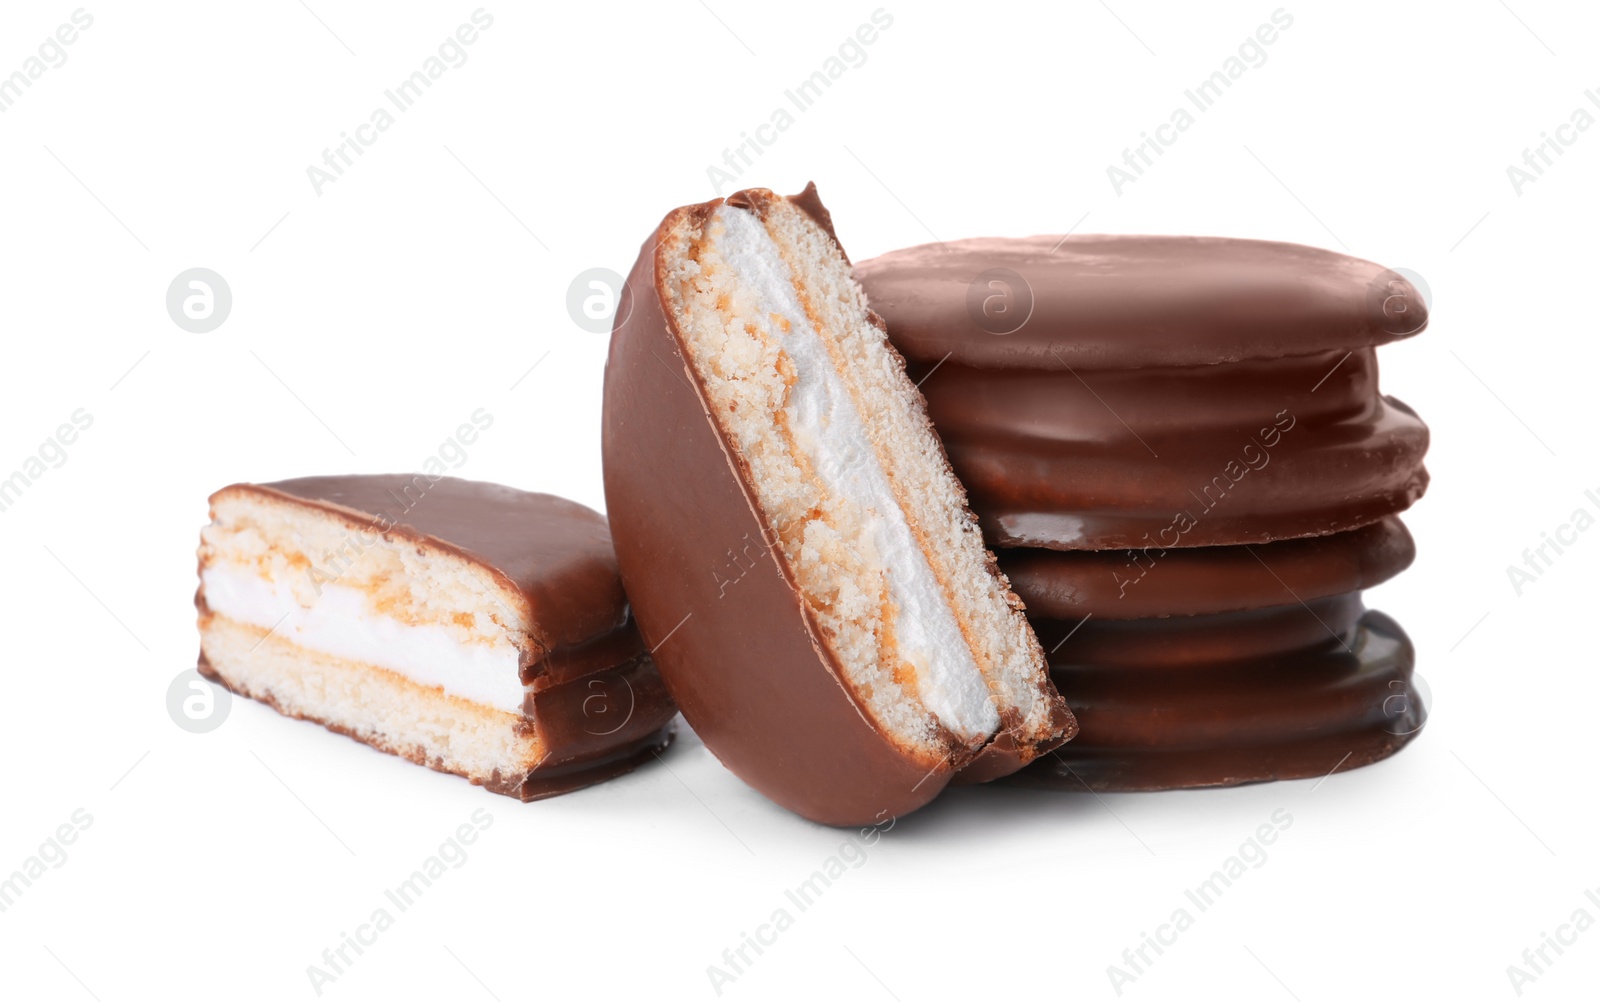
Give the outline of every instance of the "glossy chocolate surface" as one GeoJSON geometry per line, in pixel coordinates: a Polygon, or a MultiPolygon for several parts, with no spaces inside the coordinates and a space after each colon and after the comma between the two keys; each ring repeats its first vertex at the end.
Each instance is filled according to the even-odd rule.
{"type": "Polygon", "coordinates": [[[641,651],[629,660],[530,693],[525,706],[526,725],[534,729],[548,753],[535,770],[525,776],[505,777],[503,789],[492,788],[529,801],[568,792],[628,772],[662,751],[673,738],[676,709],[649,655],[641,651]]]}
{"type": "Polygon", "coordinates": [[[1427,325],[1427,306],[1408,281],[1380,265],[1323,249],[1269,241],[1204,237],[1075,235],[968,239],[896,250],[856,264],[856,274],[875,310],[887,320],[892,338],[908,360],[982,367],[1110,369],[1202,365],[1367,348],[1415,334],[1427,325]]]}
{"type": "Polygon", "coordinates": [[[1082,663],[1076,656],[1051,667],[1060,688],[1070,694],[1082,728],[1079,737],[1004,781],[1059,790],[1156,790],[1323,776],[1387,758],[1415,737],[1426,721],[1425,701],[1413,674],[1414,650],[1408,637],[1390,617],[1369,610],[1344,634],[1344,639],[1264,658],[1220,659],[1204,666],[1134,669],[1121,665],[1082,663]]]}
{"type": "Polygon", "coordinates": [[[1317,535],[1357,528],[1408,508],[1426,489],[1427,426],[1402,402],[1377,394],[1377,366],[1371,349],[1187,368],[1161,367],[1098,371],[974,369],[948,362],[929,372],[922,384],[932,419],[990,537],[997,546],[1067,549],[1215,546],[1317,535]]]}
{"type": "Polygon", "coordinates": [[[1219,663],[1277,655],[1342,640],[1365,610],[1359,593],[1350,593],[1259,608],[1209,614],[1125,620],[1090,618],[1073,621],[1029,617],[1054,666],[1064,663],[1125,666],[1129,669],[1190,666],[1199,672],[1219,663]]]}
{"type": "Polygon", "coordinates": [[[1400,519],[1392,516],[1362,528],[1326,536],[1271,542],[1258,545],[1061,552],[1037,549],[1002,550],[1001,565],[1032,619],[1077,621],[1087,615],[1101,621],[1230,612],[1320,599],[1374,587],[1408,568],[1415,557],[1415,544],[1400,519]]]}

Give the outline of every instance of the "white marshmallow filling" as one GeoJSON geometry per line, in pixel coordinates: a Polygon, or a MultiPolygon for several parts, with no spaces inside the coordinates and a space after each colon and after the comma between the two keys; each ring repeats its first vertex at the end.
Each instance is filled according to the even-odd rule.
{"type": "MultiPolygon", "coordinates": [[[[880,573],[893,632],[888,656],[913,669],[915,685],[903,687],[946,729],[967,743],[979,742],[999,729],[1000,718],[987,683],[953,610],[951,597],[935,572],[894,491],[889,474],[875,449],[873,434],[823,335],[818,332],[797,292],[793,270],[761,219],[749,212],[723,204],[706,224],[701,253],[702,264],[717,257],[718,267],[732,273],[718,276],[719,289],[738,288],[732,312],[718,303],[725,324],[756,325],[781,351],[778,370],[788,381],[781,408],[796,466],[816,481],[828,503],[850,514],[851,547],[869,570],[880,573]]],[[[763,379],[767,374],[731,372],[729,378],[763,379]]],[[[726,420],[737,423],[744,416],[734,409],[726,420]]]]}
{"type": "Polygon", "coordinates": [[[519,652],[509,635],[463,637],[462,632],[437,623],[408,623],[374,610],[364,591],[336,583],[325,583],[309,605],[302,605],[293,588],[260,575],[252,569],[225,560],[213,562],[200,571],[205,602],[213,612],[310,650],[390,671],[424,687],[441,689],[447,694],[512,714],[522,714],[524,689],[519,677],[519,652]]]}

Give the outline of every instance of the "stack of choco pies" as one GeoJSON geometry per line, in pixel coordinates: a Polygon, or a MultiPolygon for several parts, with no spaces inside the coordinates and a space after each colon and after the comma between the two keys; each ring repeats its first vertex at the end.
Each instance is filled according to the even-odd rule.
{"type": "Polygon", "coordinates": [[[1151,790],[1318,776],[1382,760],[1407,744],[1426,720],[1410,640],[1393,619],[1364,607],[1361,592],[1402,572],[1414,560],[1414,542],[1397,516],[1425,492],[1428,429],[1408,406],[1379,392],[1375,348],[1423,330],[1428,310],[1415,285],[1376,264],[1312,247],[1252,240],[1174,237],[1049,237],[968,240],[909,248],[857,263],[854,273],[925,396],[935,430],[1049,658],[1051,678],[1076,713],[1081,733],[1012,776],[1011,782],[1064,789],[1151,790]]]}

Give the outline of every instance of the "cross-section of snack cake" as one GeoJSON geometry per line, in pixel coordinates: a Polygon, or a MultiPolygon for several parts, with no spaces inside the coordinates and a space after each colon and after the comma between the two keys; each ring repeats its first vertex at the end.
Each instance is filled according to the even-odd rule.
{"type": "Polygon", "coordinates": [[[604,516],[572,501],[481,482],[402,474],[320,477],[225,487],[210,497],[212,522],[202,530],[199,564],[200,671],[230,689],[404,758],[526,800],[561,794],[628,771],[670,741],[674,708],[632,622],[604,516]]]}
{"type": "Polygon", "coordinates": [[[608,361],[603,444],[607,496],[622,575],[669,687],[696,732],[727,766],[774,800],[813,820],[842,824],[878,820],[921,806],[950,781],[983,781],[1015,770],[1071,736],[1076,724],[1045,673],[1045,658],[1004,575],[999,572],[928,420],[924,403],[862,294],[813,187],[791,199],[758,188],[670,213],[646,245],[627,286],[608,361]]]}

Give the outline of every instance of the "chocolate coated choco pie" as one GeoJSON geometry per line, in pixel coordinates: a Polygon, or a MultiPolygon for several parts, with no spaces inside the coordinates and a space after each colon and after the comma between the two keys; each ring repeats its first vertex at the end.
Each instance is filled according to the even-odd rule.
{"type": "Polygon", "coordinates": [[[728,768],[780,805],[825,824],[872,823],[916,809],[954,779],[985,780],[1014,771],[1075,733],[1074,719],[1048,680],[1044,656],[1004,576],[999,572],[931,428],[919,394],[860,292],[814,188],[790,199],[760,188],[671,212],[646,242],[619,304],[606,373],[603,438],[607,506],[619,567],[640,628],[669,691],[706,745],[728,768]]]}
{"type": "Polygon", "coordinates": [[[1419,332],[1427,324],[1427,306],[1406,279],[1373,263],[1319,248],[1260,240],[1179,236],[1076,236],[968,239],[899,249],[859,263],[855,272],[875,310],[888,321],[891,339],[909,362],[933,364],[942,359],[971,367],[1048,370],[1064,362],[1075,369],[1132,369],[1163,366],[1206,366],[1255,359],[1275,359],[1380,346],[1419,332]],[[994,295],[1002,297],[1011,315],[991,306],[994,295]]]}
{"type": "Polygon", "coordinates": [[[1348,635],[1365,611],[1359,591],[1385,582],[1411,564],[1415,544],[1397,517],[1373,525],[1346,533],[1253,546],[1188,548],[1158,553],[1007,551],[1003,564],[1029,608],[1030,619],[1055,664],[1142,667],[1189,665],[1204,671],[1221,664],[1299,652],[1348,635]]]}
{"type": "Polygon", "coordinates": [[[1065,552],[1036,549],[1003,550],[1000,563],[1033,619],[1077,620],[1090,615],[1099,620],[1123,620],[1233,612],[1322,599],[1377,586],[1408,568],[1415,557],[1415,542],[1398,517],[1389,517],[1361,529],[1325,536],[1281,541],[1262,545],[1065,552]]]}
{"type": "Polygon", "coordinates": [[[1426,323],[1426,305],[1407,280],[1368,261],[1293,244],[1204,238],[1073,236],[965,240],[892,252],[858,264],[856,274],[922,386],[932,417],[985,529],[996,546],[1077,549],[1213,546],[1328,534],[1366,525],[1409,507],[1426,487],[1427,428],[1404,403],[1378,393],[1375,346],[1417,333],[1426,323]],[[994,316],[983,312],[991,299],[1006,307],[994,316]],[[993,292],[974,305],[973,292],[993,292]]]}
{"type": "Polygon", "coordinates": [[[1393,754],[1415,737],[1426,721],[1426,708],[1413,676],[1414,650],[1408,637],[1390,617],[1369,610],[1337,638],[1268,657],[1235,658],[1221,651],[1208,663],[1173,666],[1084,664],[1078,651],[1051,666],[1056,683],[1071,694],[1082,729],[1079,737],[1006,781],[1024,785],[1065,790],[1148,790],[1227,785],[1266,780],[1318,777],[1372,763],[1393,754]]]}

